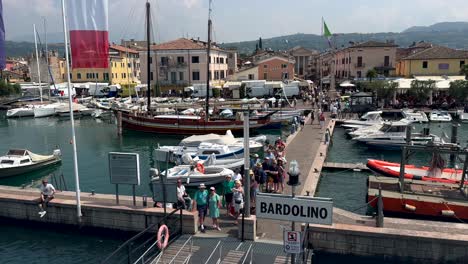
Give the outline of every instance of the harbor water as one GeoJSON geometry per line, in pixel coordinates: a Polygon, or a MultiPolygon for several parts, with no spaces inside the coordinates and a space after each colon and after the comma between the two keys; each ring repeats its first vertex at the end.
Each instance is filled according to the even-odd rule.
{"type": "MultiPolygon", "coordinates": [[[[137,195],[150,195],[148,171],[151,166],[155,166],[153,159],[153,150],[159,145],[176,145],[183,137],[166,135],[158,135],[124,131],[123,136],[118,136],[115,123],[111,121],[96,120],[91,118],[76,119],[76,140],[78,151],[80,185],[82,192],[114,193],[116,187],[110,184],[108,169],[108,153],[113,151],[124,152],[134,152],[140,154],[141,185],[136,188],[137,195]]],[[[4,222],[0,226],[0,255],[1,263],[97,263],[129,237],[127,236],[111,236],[107,234],[91,233],[82,234],[76,230],[69,230],[53,226],[37,227],[19,223],[4,222]]],[[[18,119],[5,119],[4,112],[0,112],[0,153],[5,153],[12,148],[25,148],[39,154],[50,154],[57,146],[62,152],[62,164],[51,168],[20,176],[0,179],[0,185],[37,187],[43,177],[53,174],[57,176],[62,174],[69,190],[74,190],[73,160],[71,140],[70,121],[53,117],[41,119],[26,118],[18,119]]],[[[318,196],[334,198],[335,206],[365,214],[365,200],[367,172],[339,171],[323,171],[318,191],[318,196]]],[[[399,162],[400,153],[392,151],[378,151],[370,149],[346,138],[343,129],[336,128],[332,146],[327,161],[332,162],[360,162],[365,163],[367,158],[374,158],[399,162]]],[[[440,135],[445,131],[450,136],[450,124],[429,124],[432,133],[440,135]]],[[[465,145],[468,139],[468,125],[462,125],[459,129],[459,141],[465,145]]],[[[418,154],[410,160],[419,165],[427,164],[429,158],[422,154],[418,154]]],[[[280,130],[260,131],[272,140],[277,136],[288,133],[280,130]]],[[[119,193],[131,195],[131,187],[121,185],[119,193]]],[[[419,129],[426,125],[417,125],[419,129]]]]}

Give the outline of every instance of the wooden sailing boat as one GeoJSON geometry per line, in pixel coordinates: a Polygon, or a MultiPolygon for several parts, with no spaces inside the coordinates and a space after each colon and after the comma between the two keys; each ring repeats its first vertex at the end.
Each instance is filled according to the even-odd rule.
{"type": "MultiPolygon", "coordinates": [[[[219,119],[213,120],[209,118],[209,81],[211,38],[211,4],[210,7],[208,25],[207,60],[207,89],[205,106],[206,106],[204,117],[200,116],[172,115],[162,115],[152,116],[150,107],[151,103],[150,90],[150,65],[148,62],[147,67],[148,77],[147,81],[148,85],[147,94],[147,112],[143,114],[139,113],[132,113],[121,111],[121,116],[122,128],[127,129],[145,132],[171,134],[182,134],[189,135],[215,133],[224,133],[228,130],[235,132],[241,132],[243,129],[243,120],[239,119],[235,120],[229,119],[219,119]]],[[[250,120],[250,129],[256,129],[270,125],[270,115],[250,120]]],[[[150,3],[146,2],[147,36],[147,63],[150,59],[150,3]]]]}

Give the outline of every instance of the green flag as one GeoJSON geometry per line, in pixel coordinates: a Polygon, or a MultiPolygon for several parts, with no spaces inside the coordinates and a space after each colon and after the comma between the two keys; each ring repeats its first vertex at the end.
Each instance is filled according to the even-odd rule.
{"type": "Polygon", "coordinates": [[[324,20],[323,22],[323,36],[328,37],[326,38],[331,38],[332,36],[332,35],[326,23],[325,22],[324,20]]]}

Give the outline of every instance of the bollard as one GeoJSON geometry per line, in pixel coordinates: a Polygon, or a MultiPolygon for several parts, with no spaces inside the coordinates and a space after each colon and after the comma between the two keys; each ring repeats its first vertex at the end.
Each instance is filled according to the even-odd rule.
{"type": "Polygon", "coordinates": [[[377,217],[376,226],[379,227],[384,227],[384,221],[383,206],[383,202],[381,188],[379,185],[379,192],[378,197],[377,208],[378,212],[377,213],[377,217]]]}
{"type": "Polygon", "coordinates": [[[143,195],[142,199],[142,203],[143,207],[147,207],[147,195],[143,195]]]}
{"type": "Polygon", "coordinates": [[[91,195],[94,196],[95,194],[95,190],[91,190],[91,195]]]}

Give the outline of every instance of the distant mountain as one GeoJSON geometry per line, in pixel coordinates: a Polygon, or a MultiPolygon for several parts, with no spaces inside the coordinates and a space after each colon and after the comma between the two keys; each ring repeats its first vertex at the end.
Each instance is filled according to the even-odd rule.
{"type": "MultiPolygon", "coordinates": [[[[28,42],[22,42],[6,41],[5,44],[5,48],[6,56],[9,57],[26,57],[31,55],[35,52],[35,48],[34,43],[28,42]]],[[[48,49],[51,51],[52,50],[58,51],[60,55],[64,56],[64,45],[60,43],[53,43],[48,45],[48,49]]],[[[41,46],[39,46],[39,49],[41,49],[41,46]]],[[[42,48],[46,49],[45,48],[44,45],[42,48]]]]}
{"type": "MultiPolygon", "coordinates": [[[[468,49],[468,22],[445,22],[426,27],[412,27],[400,33],[393,32],[381,33],[365,33],[363,34],[357,33],[337,34],[334,38],[337,47],[347,46],[352,42],[361,42],[369,40],[386,41],[393,41],[397,44],[403,47],[407,47],[414,42],[425,41],[454,48],[463,49],[468,49]]],[[[298,46],[322,51],[328,48],[328,44],[325,38],[321,36],[313,34],[300,34],[288,35],[266,39],[262,38],[263,48],[270,48],[274,50],[286,50],[298,46]]],[[[224,47],[237,48],[240,54],[251,54],[255,49],[257,40],[221,44],[224,47]]]]}
{"type": "Polygon", "coordinates": [[[419,32],[442,32],[446,31],[457,32],[467,32],[468,30],[468,22],[443,22],[428,26],[417,26],[411,27],[403,31],[402,33],[419,32]]]}
{"type": "MultiPolygon", "coordinates": [[[[59,43],[64,41],[64,37],[63,32],[52,32],[47,34],[47,39],[48,43],[59,43]]],[[[31,33],[29,34],[20,35],[9,38],[8,39],[8,40],[16,42],[34,42],[34,35],[31,30],[31,33]]],[[[45,36],[40,31],[39,34],[40,42],[45,43],[45,36]]]]}

